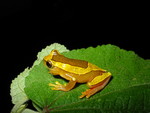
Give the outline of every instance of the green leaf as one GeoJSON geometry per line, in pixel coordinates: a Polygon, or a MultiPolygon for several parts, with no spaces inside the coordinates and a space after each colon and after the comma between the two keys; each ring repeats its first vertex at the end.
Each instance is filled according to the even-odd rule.
{"type": "Polygon", "coordinates": [[[18,75],[18,77],[13,80],[11,86],[10,94],[12,98],[12,103],[15,104],[15,105],[12,110],[11,112],[14,113],[18,113],[23,110],[26,106],[24,103],[28,100],[27,94],[26,96],[24,89],[25,87],[25,77],[28,76],[29,72],[29,70],[27,67],[23,72],[18,75]],[[22,105],[23,104],[25,105],[22,105]]]}
{"type": "Polygon", "coordinates": [[[90,62],[112,73],[112,78],[110,82],[104,89],[88,99],[84,98],[85,99],[81,99],[77,98],[81,95],[81,92],[85,91],[88,87],[84,84],[78,84],[75,88],[68,92],[58,91],[51,90],[48,84],[57,81],[61,83],[67,83],[67,81],[62,78],[56,78],[52,75],[47,72],[49,71],[45,67],[42,62],[38,65],[34,66],[30,72],[28,77],[26,77],[25,82],[26,88],[25,86],[25,91],[28,96],[36,106],[45,112],[62,112],[73,113],[77,112],[84,113],[92,113],[90,112],[104,113],[131,112],[129,113],[137,112],[139,113],[150,112],[150,72],[150,60],[145,60],[141,58],[133,52],[124,50],[116,46],[110,45],[104,45],[94,48],[90,47],[86,49],[82,49],[74,50],[67,52],[62,53],[67,57],[77,59],[85,60],[90,62]]]}
{"type": "Polygon", "coordinates": [[[29,69],[27,67],[23,72],[19,74],[17,78],[16,78],[12,81],[10,94],[12,97],[12,103],[14,104],[19,103],[17,102],[23,99],[21,98],[27,98],[27,97],[24,91],[25,85],[25,78],[28,74],[29,73],[29,69]]]}
{"type": "Polygon", "coordinates": [[[52,49],[56,49],[60,51],[60,52],[64,52],[69,51],[65,46],[57,43],[53,43],[55,44],[50,44],[52,45],[48,46],[40,52],[39,52],[37,56],[37,60],[34,62],[33,66],[29,69],[27,68],[21,73],[13,80],[12,81],[11,85],[10,94],[12,98],[12,102],[14,105],[14,106],[11,111],[13,113],[19,113],[21,112],[26,108],[27,104],[25,103],[28,99],[28,98],[24,90],[25,86],[25,79],[29,74],[30,70],[32,70],[32,68],[36,65],[37,65],[42,61],[44,56],[48,55],[52,49]]]}
{"type": "Polygon", "coordinates": [[[34,111],[30,109],[26,109],[21,113],[40,113],[38,112],[34,111]]]}

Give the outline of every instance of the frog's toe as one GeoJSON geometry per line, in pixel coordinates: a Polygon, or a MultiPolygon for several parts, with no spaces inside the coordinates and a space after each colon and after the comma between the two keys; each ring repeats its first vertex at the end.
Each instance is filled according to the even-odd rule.
{"type": "Polygon", "coordinates": [[[86,95],[83,91],[81,96],[78,97],[81,98],[82,98],[86,96],[86,95]]]}
{"type": "Polygon", "coordinates": [[[59,85],[63,85],[57,81],[56,80],[55,84],[59,85]]]}
{"type": "Polygon", "coordinates": [[[49,83],[49,86],[54,86],[55,88],[55,84],[49,83]]]}
{"type": "Polygon", "coordinates": [[[61,84],[57,81],[56,80],[55,84],[49,83],[49,86],[52,86],[57,87],[59,85],[63,85],[61,84]]]}
{"type": "Polygon", "coordinates": [[[57,80],[55,83],[56,84],[49,83],[49,86],[54,86],[50,89],[55,90],[60,90],[64,89],[64,85],[60,84],[57,80]]]}
{"type": "Polygon", "coordinates": [[[52,90],[58,90],[54,87],[52,88],[50,89],[52,90]]]}
{"type": "Polygon", "coordinates": [[[87,89],[84,93],[83,91],[82,94],[79,98],[83,98],[84,97],[89,98],[91,95],[91,89],[87,89]]]}

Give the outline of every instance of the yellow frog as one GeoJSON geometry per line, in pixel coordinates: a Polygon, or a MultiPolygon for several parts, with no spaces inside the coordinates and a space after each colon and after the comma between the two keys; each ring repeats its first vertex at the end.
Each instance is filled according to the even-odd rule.
{"type": "Polygon", "coordinates": [[[63,78],[67,80],[69,80],[69,82],[67,85],[63,85],[58,82],[54,82],[57,84],[54,84],[50,83],[49,86],[53,86],[52,90],[56,90],[67,91],[71,90],[75,85],[77,83],[87,83],[87,84],[90,89],[88,89],[84,92],[81,93],[83,94],[79,97],[82,98],[86,96],[86,98],[88,98],[93,95],[97,92],[101,90],[106,86],[109,81],[111,77],[111,73],[98,67],[97,66],[86,61],[81,60],[73,59],[68,58],[62,55],[56,50],[52,50],[49,55],[44,57],[44,61],[45,65],[49,68],[50,71],[48,72],[54,75],[59,75],[63,78]]]}

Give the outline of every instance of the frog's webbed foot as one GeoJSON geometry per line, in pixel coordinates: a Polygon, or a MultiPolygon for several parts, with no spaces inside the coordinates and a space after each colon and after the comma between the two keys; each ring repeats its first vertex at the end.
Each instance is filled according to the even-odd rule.
{"type": "Polygon", "coordinates": [[[93,93],[92,89],[88,89],[84,92],[82,92],[82,95],[78,98],[82,98],[86,96],[86,98],[89,98],[92,94],[93,96],[94,91],[93,93]]]}
{"type": "Polygon", "coordinates": [[[56,80],[55,84],[49,83],[49,86],[53,86],[54,87],[50,89],[54,90],[60,90],[64,91],[66,84],[63,85],[61,84],[57,81],[56,80]]]}

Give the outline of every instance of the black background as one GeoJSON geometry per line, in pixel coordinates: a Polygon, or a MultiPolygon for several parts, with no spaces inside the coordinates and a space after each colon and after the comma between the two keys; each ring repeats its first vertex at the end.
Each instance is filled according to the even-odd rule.
{"type": "Polygon", "coordinates": [[[1,29],[0,31],[1,73],[0,77],[1,83],[0,87],[1,87],[0,99],[1,103],[4,107],[6,112],[9,112],[12,107],[10,94],[10,85],[12,80],[21,72],[27,67],[32,65],[33,61],[36,60],[36,56],[39,51],[49,45],[55,42],[66,45],[65,46],[69,49],[86,48],[90,46],[96,47],[98,45],[107,44],[111,44],[116,45],[123,49],[135,51],[141,58],[149,59],[149,34],[148,30],[149,26],[148,8],[147,3],[135,2],[97,2],[93,1],[89,2],[77,1],[51,0],[47,1],[27,0],[15,0],[7,1],[7,0],[0,4],[0,13],[1,19],[0,24],[1,29]]]}

